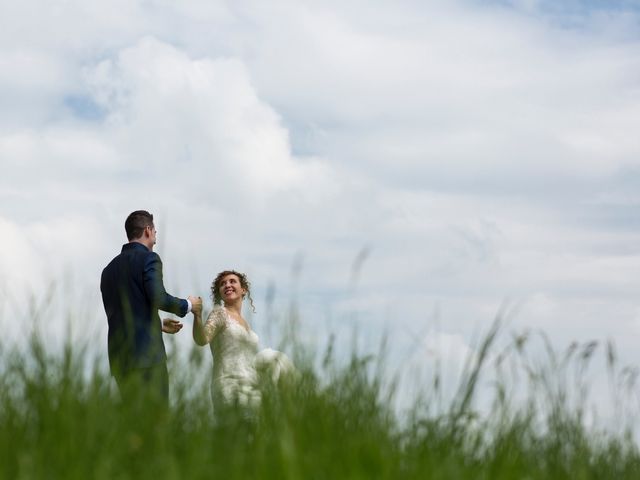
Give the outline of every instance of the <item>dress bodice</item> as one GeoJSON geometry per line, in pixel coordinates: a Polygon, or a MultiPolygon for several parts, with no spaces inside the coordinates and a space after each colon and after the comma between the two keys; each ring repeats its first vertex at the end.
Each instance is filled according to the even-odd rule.
{"type": "Polygon", "coordinates": [[[213,358],[213,368],[212,397],[215,405],[218,400],[228,405],[238,403],[244,406],[256,407],[260,404],[261,395],[258,386],[258,376],[268,378],[277,383],[281,373],[289,373],[295,371],[292,363],[283,353],[270,349],[259,350],[259,339],[257,334],[231,318],[224,307],[216,306],[210,314],[204,326],[205,334],[210,339],[210,347],[213,358]]]}
{"type": "Polygon", "coordinates": [[[254,372],[254,358],[258,351],[259,340],[257,334],[252,330],[248,330],[237,322],[229,318],[225,311],[225,315],[224,324],[217,333],[210,344],[213,360],[214,378],[230,376],[245,376],[249,380],[253,380],[254,372]]]}

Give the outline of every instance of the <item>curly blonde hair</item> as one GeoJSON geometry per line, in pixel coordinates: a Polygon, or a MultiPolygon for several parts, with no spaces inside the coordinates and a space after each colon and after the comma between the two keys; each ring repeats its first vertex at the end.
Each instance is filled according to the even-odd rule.
{"type": "Polygon", "coordinates": [[[246,295],[248,298],[253,312],[256,312],[250,289],[251,285],[245,274],[232,270],[224,270],[217,275],[211,285],[211,297],[215,305],[222,305],[223,301],[219,291],[222,279],[228,275],[236,275],[240,281],[241,286],[246,290],[246,295]]]}

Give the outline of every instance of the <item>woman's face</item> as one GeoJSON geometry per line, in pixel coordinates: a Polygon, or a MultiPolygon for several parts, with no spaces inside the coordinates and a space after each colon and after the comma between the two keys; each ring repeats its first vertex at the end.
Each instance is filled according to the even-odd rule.
{"type": "Polygon", "coordinates": [[[223,277],[220,282],[219,291],[221,297],[225,303],[228,303],[238,299],[238,298],[242,299],[247,290],[241,286],[240,278],[234,274],[230,274],[223,277]]]}

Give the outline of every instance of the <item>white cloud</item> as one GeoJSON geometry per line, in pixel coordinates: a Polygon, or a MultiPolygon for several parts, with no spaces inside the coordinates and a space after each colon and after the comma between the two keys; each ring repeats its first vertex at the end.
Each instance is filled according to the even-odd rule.
{"type": "Polygon", "coordinates": [[[276,112],[258,98],[248,73],[242,62],[236,59],[192,59],[182,51],[152,38],[145,38],[135,46],[121,51],[115,59],[105,60],[87,73],[95,97],[108,113],[106,121],[111,141],[117,145],[126,161],[141,171],[151,171],[153,176],[161,175],[164,169],[177,167],[170,180],[180,178],[186,182],[191,172],[197,172],[197,180],[217,201],[232,192],[260,199],[279,190],[299,187],[304,181],[312,185],[322,182],[323,168],[317,161],[309,160],[302,163],[292,157],[288,135],[276,112]]]}
{"type": "Polygon", "coordinates": [[[3,291],[12,295],[16,292],[8,289],[17,282],[29,280],[39,270],[37,265],[38,259],[34,253],[29,239],[19,226],[8,220],[0,217],[0,235],[3,239],[3,247],[0,251],[0,269],[3,273],[2,283],[4,284],[3,291]]]}
{"type": "Polygon", "coordinates": [[[633,44],[601,44],[584,33],[561,29],[502,10],[491,10],[492,15],[459,7],[411,9],[402,4],[390,12],[366,15],[362,21],[346,9],[341,14],[302,7],[290,9],[287,15],[256,32],[250,65],[265,93],[293,117],[320,133],[315,148],[328,152],[329,158],[348,160],[357,170],[368,164],[367,174],[385,177],[390,166],[406,171],[403,182],[418,175],[429,185],[438,184],[449,176],[475,178],[482,183],[499,174],[508,182],[522,184],[521,172],[540,180],[550,175],[596,177],[612,173],[622,166],[636,164],[637,141],[631,130],[640,115],[635,99],[637,83],[630,81],[630,69],[637,71],[633,44]],[[301,39],[292,48],[288,37],[295,34],[301,39]],[[294,24],[286,29],[279,22],[294,24]]]}

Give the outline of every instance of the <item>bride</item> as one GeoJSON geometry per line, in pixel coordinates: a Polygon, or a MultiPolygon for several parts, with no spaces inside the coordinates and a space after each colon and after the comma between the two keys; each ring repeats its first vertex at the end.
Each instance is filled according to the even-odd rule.
{"type": "Polygon", "coordinates": [[[250,284],[245,274],[230,270],[225,270],[217,275],[212,284],[211,290],[214,306],[206,321],[202,322],[202,312],[194,313],[193,336],[195,343],[201,346],[209,344],[213,358],[212,396],[214,407],[224,405],[237,405],[254,408],[260,404],[261,397],[258,385],[265,378],[276,383],[282,375],[292,374],[296,370],[288,357],[282,353],[271,349],[258,350],[258,337],[242,315],[243,299],[247,297],[255,313],[255,309],[250,291],[250,284]]]}

